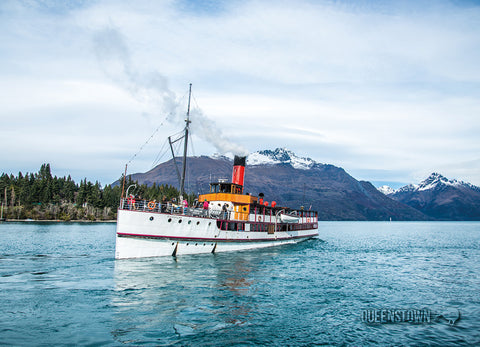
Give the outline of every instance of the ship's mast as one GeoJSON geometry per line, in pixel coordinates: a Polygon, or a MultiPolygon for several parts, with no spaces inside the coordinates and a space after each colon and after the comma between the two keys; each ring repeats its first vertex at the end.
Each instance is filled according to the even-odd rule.
{"type": "Polygon", "coordinates": [[[180,193],[182,197],[184,194],[184,189],[186,170],[186,163],[187,151],[188,141],[189,129],[189,125],[191,122],[189,119],[190,114],[190,110],[191,92],[192,85],[190,82],[189,89],[189,95],[188,104],[187,115],[185,121],[186,122],[184,138],[184,149],[182,167],[182,173],[181,180],[180,193]]]}

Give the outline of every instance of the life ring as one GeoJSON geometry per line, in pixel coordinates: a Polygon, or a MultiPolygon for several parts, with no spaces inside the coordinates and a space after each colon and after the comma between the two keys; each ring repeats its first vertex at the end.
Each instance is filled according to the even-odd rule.
{"type": "Polygon", "coordinates": [[[261,222],[262,221],[262,217],[260,216],[258,216],[258,221],[261,222]]]}
{"type": "Polygon", "coordinates": [[[147,206],[148,206],[149,209],[152,210],[154,209],[156,204],[155,201],[150,201],[147,206]]]}

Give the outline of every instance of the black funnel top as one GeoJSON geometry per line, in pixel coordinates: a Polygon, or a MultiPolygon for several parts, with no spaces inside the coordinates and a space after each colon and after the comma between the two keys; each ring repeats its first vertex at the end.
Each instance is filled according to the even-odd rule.
{"type": "Polygon", "coordinates": [[[234,160],[234,166],[241,166],[245,167],[246,165],[246,156],[239,156],[235,155],[234,160]]]}

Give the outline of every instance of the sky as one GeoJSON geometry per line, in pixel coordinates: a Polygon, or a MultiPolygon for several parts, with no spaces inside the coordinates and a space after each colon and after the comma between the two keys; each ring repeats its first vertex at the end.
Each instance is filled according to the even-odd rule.
{"type": "Polygon", "coordinates": [[[376,187],[387,183],[394,188],[421,181],[433,172],[480,186],[480,1],[274,1],[188,1],[49,1],[3,1],[0,6],[0,173],[37,172],[43,163],[50,163],[54,176],[71,175],[76,182],[83,178],[108,185],[120,177],[128,163],[128,173],[147,172],[157,163],[169,160],[166,138],[182,130],[187,109],[189,84],[192,82],[190,155],[234,154],[286,147],[302,157],[341,167],[358,180],[371,181],[376,187]]]}

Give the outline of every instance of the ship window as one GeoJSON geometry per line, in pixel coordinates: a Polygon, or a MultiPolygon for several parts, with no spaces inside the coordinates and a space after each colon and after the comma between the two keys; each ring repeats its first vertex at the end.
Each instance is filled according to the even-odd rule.
{"type": "Polygon", "coordinates": [[[154,219],[154,217],[152,216],[148,219],[151,221],[155,220],[154,219]]]}
{"type": "Polygon", "coordinates": [[[179,219],[178,223],[182,223],[182,219],[179,219]]]}
{"type": "Polygon", "coordinates": [[[200,223],[200,221],[197,221],[197,225],[201,224],[200,223]]]}
{"type": "Polygon", "coordinates": [[[172,220],[170,217],[168,220],[169,224],[172,220]]]}
{"type": "Polygon", "coordinates": [[[191,220],[190,221],[189,219],[188,224],[191,224],[191,220]]]}

